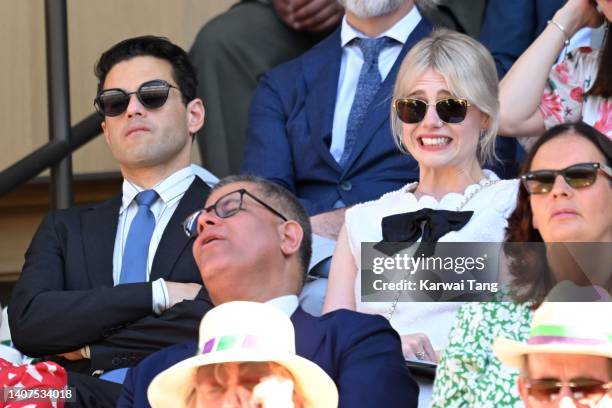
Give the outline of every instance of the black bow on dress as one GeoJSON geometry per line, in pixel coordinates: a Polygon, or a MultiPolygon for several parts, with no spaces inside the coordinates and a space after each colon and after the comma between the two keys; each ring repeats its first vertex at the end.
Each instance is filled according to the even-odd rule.
{"type": "Polygon", "coordinates": [[[432,245],[426,245],[425,249],[422,244],[416,253],[422,253],[426,256],[431,255],[434,251],[436,242],[444,235],[451,231],[457,231],[463,228],[469,221],[474,211],[457,211],[437,210],[425,208],[415,212],[411,212],[387,216],[383,218],[381,224],[383,240],[376,244],[375,248],[390,256],[414,243],[421,237],[421,243],[435,243],[432,245]],[[401,245],[393,245],[388,243],[405,243],[401,245]]]}

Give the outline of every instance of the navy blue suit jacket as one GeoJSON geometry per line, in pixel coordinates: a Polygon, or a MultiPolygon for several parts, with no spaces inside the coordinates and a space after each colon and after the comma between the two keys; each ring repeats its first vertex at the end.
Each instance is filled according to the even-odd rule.
{"type": "MultiPolygon", "coordinates": [[[[12,337],[17,348],[30,356],[40,357],[75,351],[86,345],[90,345],[91,359],[73,361],[61,360],[62,365],[71,370],[89,374],[93,371],[133,366],[146,356],[167,346],[189,340],[197,329],[202,316],[213,306],[204,287],[194,300],[180,302],[157,317],[152,310],[152,282],[113,285],[113,253],[122,195],[98,204],[77,206],[64,210],[51,212],[43,221],[35,235],[26,254],[26,261],[19,279],[12,293],[8,314],[12,337]]],[[[183,197],[164,231],[152,264],[150,281],[163,278],[169,281],[203,283],[191,251],[192,243],[185,235],[180,224],[182,220],[202,206],[211,189],[197,177],[183,197]]]]}
{"type": "Polygon", "coordinates": [[[491,52],[495,60],[499,77],[502,78],[512,65],[537,37],[545,27],[547,22],[561,6],[565,5],[566,0],[489,0],[480,34],[480,40],[491,52]]]}
{"type": "Polygon", "coordinates": [[[428,35],[433,27],[424,17],[408,38],[398,58],[374,98],[364,119],[350,158],[344,168],[337,163],[329,151],[342,53],[340,29],[298,58],[275,68],[264,76],[257,88],[251,106],[242,172],[255,174],[279,183],[297,195],[311,215],[331,210],[339,198],[348,206],[360,202],[376,199],[386,192],[398,189],[407,183],[418,179],[418,167],[413,158],[400,153],[392,138],[389,119],[393,86],[400,65],[407,51],[417,42],[428,35]]]}
{"type": "MultiPolygon", "coordinates": [[[[297,354],[316,363],[332,378],[338,387],[340,407],[356,408],[387,407],[417,407],[418,399],[418,387],[405,366],[400,339],[398,335],[383,317],[344,310],[335,311],[320,317],[312,317],[299,307],[291,317],[296,332],[296,350],[297,354]]],[[[157,374],[178,362],[195,355],[197,351],[197,342],[191,342],[173,346],[149,356],[137,366],[129,370],[124,385],[124,390],[117,407],[149,407],[146,394],[148,386],[157,374]]]]}

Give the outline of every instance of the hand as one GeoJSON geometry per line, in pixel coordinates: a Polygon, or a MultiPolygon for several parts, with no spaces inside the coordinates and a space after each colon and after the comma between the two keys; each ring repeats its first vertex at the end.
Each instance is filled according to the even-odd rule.
{"type": "Polygon", "coordinates": [[[437,363],[439,359],[439,355],[433,348],[427,335],[423,333],[416,333],[412,334],[405,334],[401,335],[402,349],[405,359],[429,361],[437,363]]]}
{"type": "Polygon", "coordinates": [[[275,9],[280,18],[289,26],[295,30],[299,31],[320,32],[330,29],[340,21],[344,13],[343,8],[338,4],[337,0],[273,0],[272,2],[275,9]]]}
{"type": "Polygon", "coordinates": [[[336,240],[338,239],[338,235],[343,224],[346,207],[332,211],[323,213],[310,217],[312,232],[329,239],[336,240]]]}
{"type": "Polygon", "coordinates": [[[603,16],[597,11],[595,1],[591,0],[569,0],[562,8],[555,13],[554,20],[566,28],[570,37],[581,28],[588,27],[597,27],[601,25],[603,21],[603,16]]]}
{"type": "Polygon", "coordinates": [[[263,378],[253,389],[251,400],[251,406],[255,407],[270,408],[284,408],[293,407],[293,397],[294,385],[292,381],[286,378],[275,376],[268,376],[270,377],[263,378]]]}
{"type": "Polygon", "coordinates": [[[201,289],[202,285],[195,283],[188,283],[174,282],[166,281],[166,285],[168,291],[170,307],[172,307],[177,304],[185,300],[193,300],[197,295],[201,289]]]}
{"type": "Polygon", "coordinates": [[[84,357],[81,352],[81,349],[70,352],[61,354],[58,355],[68,360],[73,361],[79,360],[84,358],[84,357]]]}

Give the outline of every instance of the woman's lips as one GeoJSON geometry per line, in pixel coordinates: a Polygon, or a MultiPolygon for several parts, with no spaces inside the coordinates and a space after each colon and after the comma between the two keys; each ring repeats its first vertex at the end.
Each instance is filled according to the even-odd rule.
{"type": "Polygon", "coordinates": [[[421,135],[416,138],[418,146],[422,149],[425,150],[435,151],[444,149],[452,143],[452,138],[442,135],[421,135]]]}
{"type": "Polygon", "coordinates": [[[578,215],[578,213],[576,210],[569,208],[563,208],[555,210],[551,213],[550,219],[557,219],[572,218],[578,215]]]}

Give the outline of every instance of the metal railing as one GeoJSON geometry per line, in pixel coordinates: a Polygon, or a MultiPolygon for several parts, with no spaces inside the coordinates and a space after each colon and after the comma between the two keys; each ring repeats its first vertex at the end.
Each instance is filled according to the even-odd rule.
{"type": "Polygon", "coordinates": [[[49,142],[9,167],[0,173],[0,197],[10,192],[35,177],[43,170],[51,167],[52,208],[57,209],[69,207],[72,203],[72,185],[73,175],[70,154],[100,134],[101,117],[94,113],[71,128],[70,123],[70,101],[68,55],[67,23],[66,0],[45,0],[46,51],[47,59],[49,142]]]}

